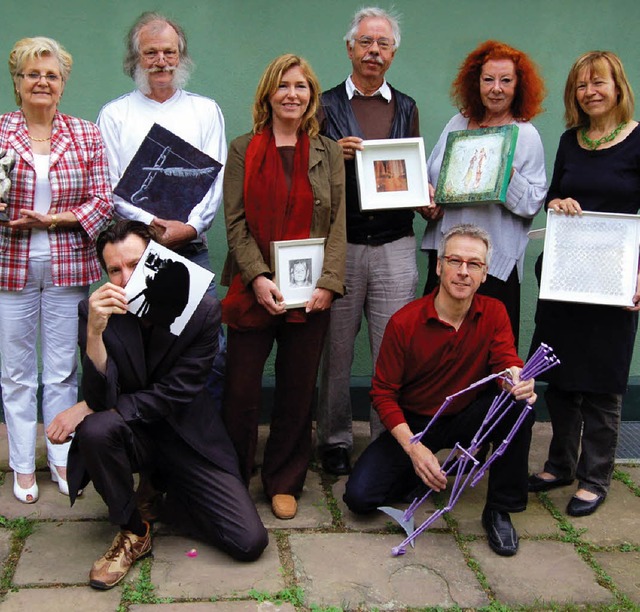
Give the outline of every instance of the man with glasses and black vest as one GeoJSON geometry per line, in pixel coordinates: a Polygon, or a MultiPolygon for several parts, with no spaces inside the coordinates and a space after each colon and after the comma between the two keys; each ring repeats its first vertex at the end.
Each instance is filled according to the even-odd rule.
{"type": "MultiPolygon", "coordinates": [[[[369,7],[357,11],[345,37],[347,53],[352,63],[352,72],[345,82],[323,93],[320,119],[322,133],[342,145],[346,172],[347,255],[346,266],[347,295],[333,304],[329,334],[321,368],[320,392],[317,419],[317,437],[324,471],[338,475],[349,473],[352,444],[352,414],[350,398],[350,376],[356,336],[361,326],[363,311],[367,319],[372,358],[375,363],[385,327],[390,316],[401,307],[414,299],[418,277],[413,226],[413,210],[406,209],[369,212],[360,212],[354,151],[363,149],[362,140],[419,137],[418,109],[414,100],[390,86],[385,79],[400,43],[400,30],[396,16],[379,8],[369,7]]],[[[383,430],[376,415],[372,412],[372,438],[383,430]]]]}

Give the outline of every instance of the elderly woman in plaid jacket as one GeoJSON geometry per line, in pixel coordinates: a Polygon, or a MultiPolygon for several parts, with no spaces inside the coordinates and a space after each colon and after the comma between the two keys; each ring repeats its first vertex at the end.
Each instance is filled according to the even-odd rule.
{"type": "MultiPolygon", "coordinates": [[[[38,497],[35,469],[38,370],[36,346],[39,336],[43,365],[43,414],[45,428],[56,414],[77,402],[76,356],[77,334],[77,303],[88,294],[89,285],[101,277],[95,249],[95,238],[111,219],[113,208],[106,156],[98,128],[89,122],[59,113],[57,108],[71,69],[72,57],[53,39],[38,37],[19,40],[10,53],[9,66],[19,110],[0,116],[0,147],[14,157],[15,163],[10,175],[11,185],[6,203],[0,206],[11,220],[0,223],[0,344],[2,396],[9,441],[10,466],[14,471],[14,496],[23,503],[34,503],[38,497]]],[[[47,454],[52,479],[63,493],[68,494],[66,479],[67,444],[55,445],[48,443],[47,454]]]]}

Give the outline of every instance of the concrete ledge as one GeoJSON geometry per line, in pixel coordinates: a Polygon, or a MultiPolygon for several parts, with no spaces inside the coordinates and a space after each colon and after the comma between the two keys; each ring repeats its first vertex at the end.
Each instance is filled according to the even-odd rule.
{"type": "MultiPolygon", "coordinates": [[[[371,381],[370,377],[351,377],[351,397],[354,421],[368,421],[370,406],[369,394],[371,381]]],[[[640,376],[630,377],[628,389],[623,401],[622,421],[640,421],[640,376]]],[[[275,377],[270,376],[263,379],[263,413],[261,419],[261,423],[268,423],[272,409],[275,383],[275,377]]],[[[549,417],[544,398],[544,392],[547,383],[537,383],[536,388],[539,397],[536,406],[536,419],[541,422],[548,421],[549,417]]],[[[39,422],[42,422],[41,407],[41,386],[38,387],[38,399],[39,422]]],[[[5,422],[0,393],[0,422],[5,422]]]]}

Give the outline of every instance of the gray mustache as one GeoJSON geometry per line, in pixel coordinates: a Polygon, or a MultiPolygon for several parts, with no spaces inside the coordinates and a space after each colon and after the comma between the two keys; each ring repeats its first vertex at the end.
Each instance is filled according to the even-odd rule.
{"type": "Polygon", "coordinates": [[[382,59],[379,55],[367,54],[363,57],[363,61],[369,61],[374,62],[380,65],[384,64],[382,59]]]}

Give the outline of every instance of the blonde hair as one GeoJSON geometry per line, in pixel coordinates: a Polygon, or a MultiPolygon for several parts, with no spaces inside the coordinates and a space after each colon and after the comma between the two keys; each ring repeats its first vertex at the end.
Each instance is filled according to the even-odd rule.
{"type": "Polygon", "coordinates": [[[253,133],[260,133],[264,127],[272,123],[272,110],[269,98],[276,92],[284,74],[293,67],[299,67],[308,83],[310,91],[310,98],[308,106],[301,120],[300,129],[305,132],[311,137],[317,136],[319,132],[319,126],[316,116],[319,103],[320,87],[318,80],[309,63],[302,57],[292,54],[284,54],[272,60],[266,68],[260,80],[256,91],[253,109],[253,133]]]}
{"type": "Polygon", "coordinates": [[[586,127],[590,125],[589,117],[578,104],[576,96],[577,84],[580,74],[586,70],[588,75],[597,74],[602,75],[606,74],[606,68],[609,68],[616,87],[619,93],[616,111],[618,122],[627,122],[633,118],[634,110],[634,95],[621,61],[617,55],[609,51],[591,51],[584,54],[575,61],[569,73],[565,87],[564,97],[565,111],[565,123],[567,128],[586,127]]]}
{"type": "Polygon", "coordinates": [[[73,61],[70,53],[61,45],[53,39],[45,37],[35,37],[31,38],[24,38],[16,42],[10,53],[8,63],[10,74],[14,83],[14,93],[17,104],[20,106],[22,101],[17,88],[17,82],[18,76],[27,62],[46,56],[54,57],[57,60],[62,80],[67,81],[71,71],[73,61]]]}

